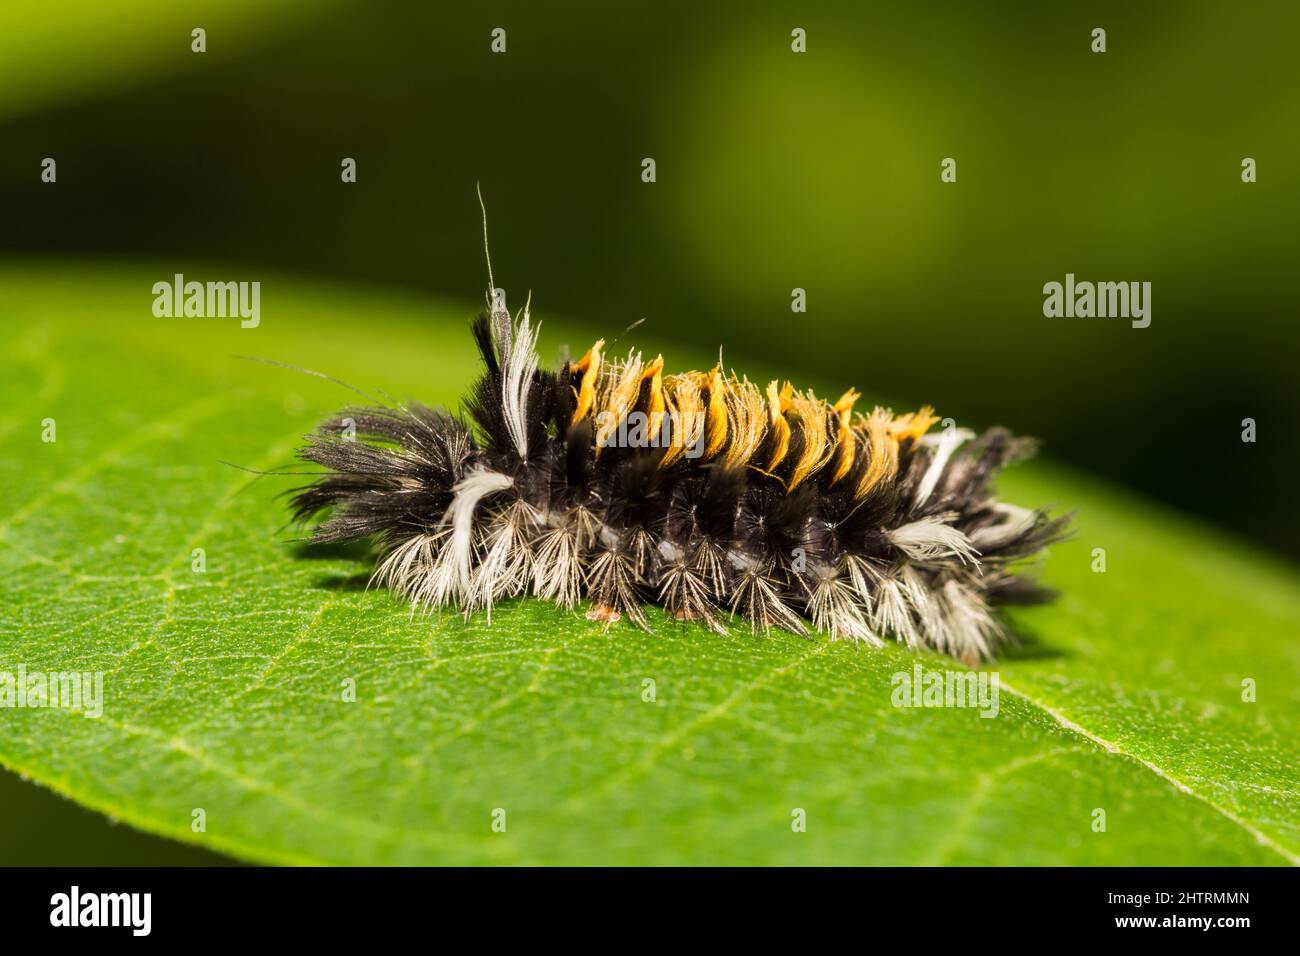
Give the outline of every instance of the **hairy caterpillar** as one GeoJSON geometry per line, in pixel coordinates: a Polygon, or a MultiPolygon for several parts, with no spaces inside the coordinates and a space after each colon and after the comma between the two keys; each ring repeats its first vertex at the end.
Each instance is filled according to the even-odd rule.
{"type": "Polygon", "coordinates": [[[329,469],[292,499],[298,520],[327,511],[312,540],[331,542],[378,536],[386,553],[372,578],[425,609],[446,606],[488,613],[500,599],[528,593],[570,609],[589,599],[588,618],[612,624],[623,617],[648,630],[643,604],[658,603],[678,621],[697,621],[724,635],[727,617],[746,619],[755,632],[777,627],[880,645],[887,635],[914,647],[932,647],[970,663],[989,658],[1008,635],[995,606],[1044,600],[1051,595],[1012,569],[1064,534],[1069,519],[998,502],[990,481],[1009,462],[1033,453],[1033,442],[996,427],[977,437],[947,420],[940,430],[930,407],[901,416],[878,407],[868,414],[853,411],[859,393],[851,389],[832,405],[778,381],[763,389],[722,369],[666,374],[662,357],[607,357],[603,340],[555,373],[538,368],[537,331],[526,305],[515,318],[495,299],[471,326],[486,369],[466,402],[469,422],[419,404],[350,408],[322,424],[298,457],[329,469]]]}

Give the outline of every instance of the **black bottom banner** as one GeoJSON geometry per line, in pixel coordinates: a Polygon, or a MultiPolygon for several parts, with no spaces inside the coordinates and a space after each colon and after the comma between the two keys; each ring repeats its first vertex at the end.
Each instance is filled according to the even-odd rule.
{"type": "Polygon", "coordinates": [[[774,936],[842,932],[846,915],[858,924],[854,932],[896,933],[903,927],[921,928],[912,939],[948,949],[963,935],[1045,930],[1069,939],[1134,936],[1152,939],[1198,936],[1224,943],[1261,929],[1272,934],[1293,928],[1300,880],[1294,870],[1145,869],[855,870],[454,870],[450,869],[310,870],[238,868],[234,869],[12,869],[5,871],[0,911],[7,941],[77,935],[81,944],[93,938],[213,943],[284,939],[300,943],[374,942],[377,935],[437,930],[453,939],[470,928],[491,941],[517,934],[533,943],[580,938],[612,939],[715,937],[732,945],[748,937],[769,944],[774,936]]]}

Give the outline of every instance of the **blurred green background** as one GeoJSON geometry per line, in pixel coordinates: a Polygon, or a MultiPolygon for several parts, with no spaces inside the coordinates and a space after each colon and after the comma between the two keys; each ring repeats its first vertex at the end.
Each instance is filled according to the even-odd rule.
{"type": "MultiPolygon", "coordinates": [[[[976,427],[1000,422],[1042,437],[1047,454],[1216,524],[1295,560],[1300,549],[1288,506],[1300,396],[1292,363],[1300,341],[1293,284],[1300,253],[1300,63],[1294,53],[1300,5],[1281,3],[718,4],[487,3],[470,10],[440,3],[54,2],[0,8],[0,255],[6,260],[142,260],[201,278],[257,279],[260,271],[357,280],[464,299],[468,313],[485,284],[474,183],[488,200],[495,274],[517,306],[532,288],[535,310],[613,339],[639,318],[647,321],[619,344],[696,355],[725,346],[729,365],[784,369],[830,393],[852,385],[903,408],[925,403],[976,427]],[[1070,272],[1082,279],[1152,282],[1152,326],[1138,331],[1122,320],[1044,318],[1042,286],[1070,272]],[[341,158],[357,159],[358,183],[340,183],[341,158]],[[57,158],[58,184],[40,182],[40,161],[57,158]],[[1242,157],[1258,161],[1258,183],[1241,183],[1242,157]],[[940,183],[942,158],[957,159],[957,183],[940,183]],[[207,53],[190,52],[191,28],[207,30],[207,53]],[[1258,420],[1258,443],[1239,440],[1244,417],[1258,420]],[[1090,52],[1092,28],[1107,30],[1107,53],[1090,52]],[[807,31],[807,54],[791,53],[792,28],[807,31]],[[807,290],[808,312],[790,312],[793,288],[807,290]],[[506,29],[506,53],[492,54],[490,32],[506,29]],[[656,159],[657,182],[641,182],[644,157],[656,159]]],[[[14,822],[82,812],[8,778],[0,781],[0,847],[11,860],[49,848],[50,834],[14,822]]],[[[118,862],[212,858],[128,833],[118,862]]],[[[122,835],[86,814],[82,846],[122,835]]]]}

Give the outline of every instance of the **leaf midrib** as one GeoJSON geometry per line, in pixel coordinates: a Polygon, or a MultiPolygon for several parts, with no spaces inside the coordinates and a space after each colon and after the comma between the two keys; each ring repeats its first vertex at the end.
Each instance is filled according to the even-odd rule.
{"type": "Polygon", "coordinates": [[[1034,707],[1068,732],[1083,739],[1102,752],[1122,757],[1135,762],[1171,785],[1177,792],[1197,800],[1214,810],[1252,836],[1256,842],[1276,852],[1292,866],[1300,865],[1300,855],[1279,843],[1239,815],[1194,789],[1184,781],[1146,757],[1124,750],[1120,745],[1106,739],[1084,727],[1054,707],[1009,684],[1001,679],[998,686],[1034,707]]]}

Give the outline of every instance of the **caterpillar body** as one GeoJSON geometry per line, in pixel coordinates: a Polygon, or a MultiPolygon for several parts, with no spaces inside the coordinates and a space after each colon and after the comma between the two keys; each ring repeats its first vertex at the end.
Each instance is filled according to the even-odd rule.
{"type": "Polygon", "coordinates": [[[623,618],[649,630],[645,605],[659,604],[677,621],[696,621],[722,635],[737,618],[759,633],[778,628],[879,645],[887,638],[944,652],[971,664],[989,658],[1010,637],[997,606],[1050,599],[1019,567],[1067,531],[1068,518],[999,502],[990,483],[1005,464],[1033,453],[1034,443],[997,426],[977,435],[937,418],[929,407],[899,416],[884,408],[856,412],[857,391],[850,390],[832,404],[776,381],[764,389],[722,368],[667,374],[662,357],[607,356],[603,340],[554,373],[538,367],[537,331],[526,305],[516,317],[495,303],[471,325],[485,369],[465,403],[465,418],[417,404],[346,408],[309,438],[298,456],[327,470],[292,498],[296,518],[324,515],[312,540],[330,542],[377,537],[384,552],[372,578],[423,609],[449,607],[488,614],[500,600],[528,593],[571,610],[588,600],[587,618],[611,624],[623,618]]]}

